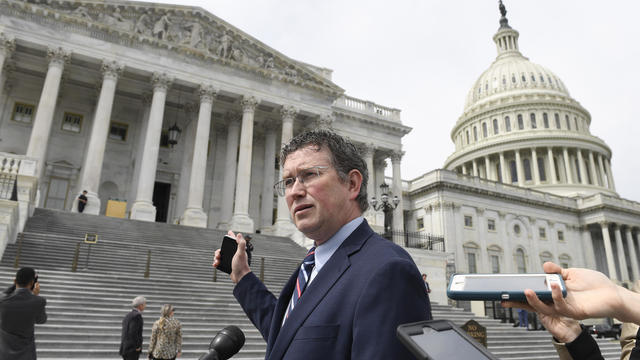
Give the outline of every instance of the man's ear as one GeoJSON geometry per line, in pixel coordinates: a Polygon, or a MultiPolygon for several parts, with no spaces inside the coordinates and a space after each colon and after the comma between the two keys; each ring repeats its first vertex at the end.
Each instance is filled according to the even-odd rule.
{"type": "Polygon", "coordinates": [[[353,168],[348,174],[348,184],[350,195],[348,199],[353,200],[357,197],[360,192],[361,187],[363,178],[361,172],[353,168]]]}

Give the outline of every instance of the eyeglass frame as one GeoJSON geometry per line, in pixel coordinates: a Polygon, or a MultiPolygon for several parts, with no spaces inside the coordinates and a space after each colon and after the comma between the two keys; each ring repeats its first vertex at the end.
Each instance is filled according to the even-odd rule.
{"type": "Polygon", "coordinates": [[[304,180],[300,174],[309,175],[304,173],[312,170],[316,170],[316,177],[319,177],[321,175],[320,170],[325,170],[331,167],[329,166],[313,166],[307,168],[301,169],[297,172],[296,176],[292,177],[288,177],[276,182],[273,186],[274,190],[278,195],[283,197],[286,196],[287,186],[287,181],[294,180],[290,183],[292,188],[295,184],[297,179],[299,183],[304,185],[306,181],[310,180],[304,180]]]}

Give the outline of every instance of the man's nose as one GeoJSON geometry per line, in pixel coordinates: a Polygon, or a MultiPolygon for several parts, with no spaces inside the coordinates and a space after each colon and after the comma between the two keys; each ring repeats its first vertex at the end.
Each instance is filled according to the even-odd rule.
{"type": "Polygon", "coordinates": [[[304,195],[306,191],[306,185],[305,185],[301,182],[299,178],[296,177],[294,183],[291,188],[289,192],[291,196],[296,197],[304,195]]]}

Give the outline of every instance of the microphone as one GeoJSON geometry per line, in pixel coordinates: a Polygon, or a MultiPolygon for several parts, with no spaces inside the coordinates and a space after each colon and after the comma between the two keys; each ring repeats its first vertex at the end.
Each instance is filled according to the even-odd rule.
{"type": "Polygon", "coordinates": [[[234,355],[241,349],[245,342],[245,336],[241,329],[236,326],[231,325],[224,328],[218,332],[209,345],[209,353],[201,356],[198,360],[226,360],[230,358],[234,355]]]}

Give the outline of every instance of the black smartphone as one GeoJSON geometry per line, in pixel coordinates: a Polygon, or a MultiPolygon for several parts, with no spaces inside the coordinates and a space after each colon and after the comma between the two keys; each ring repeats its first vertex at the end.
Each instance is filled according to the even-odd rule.
{"type": "Polygon", "coordinates": [[[32,292],[35,288],[35,286],[38,281],[38,273],[36,269],[35,274],[35,276],[34,281],[31,288],[32,292]]]}
{"type": "Polygon", "coordinates": [[[237,240],[227,235],[225,235],[223,239],[220,254],[220,262],[217,269],[226,273],[230,274],[232,270],[232,260],[237,250],[237,240]]]}

